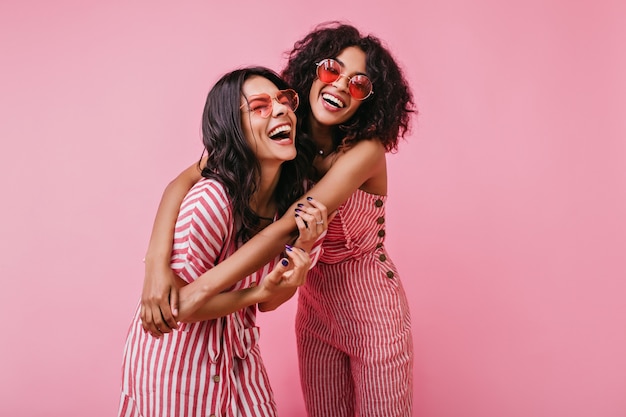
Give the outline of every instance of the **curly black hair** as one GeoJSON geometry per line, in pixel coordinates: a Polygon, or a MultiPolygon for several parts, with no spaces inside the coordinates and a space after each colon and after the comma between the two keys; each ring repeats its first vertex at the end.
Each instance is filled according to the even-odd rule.
{"type": "Polygon", "coordinates": [[[301,104],[297,113],[304,130],[308,131],[307,121],[310,110],[309,95],[313,82],[316,78],[316,63],[326,58],[336,58],[345,48],[353,46],[360,48],[366,55],[366,72],[373,84],[374,94],[365,100],[352,118],[335,129],[334,140],[336,146],[348,146],[361,140],[375,138],[381,141],[388,152],[397,151],[399,138],[404,138],[410,127],[411,113],[417,113],[413,100],[413,95],[401,69],[387,49],[377,37],[370,35],[363,36],[354,26],[335,21],[319,24],[303,38],[295,43],[293,49],[287,53],[288,62],[282,73],[283,78],[297,90],[301,98],[301,104]]]}
{"type": "MultiPolygon", "coordinates": [[[[234,210],[235,221],[238,226],[237,239],[244,242],[250,238],[259,230],[260,218],[250,207],[251,197],[259,187],[260,165],[253,151],[246,140],[242,125],[240,103],[243,92],[243,86],[246,80],[254,76],[264,77],[281,89],[292,88],[273,71],[264,67],[247,67],[230,72],[221,77],[208,94],[202,117],[202,130],[204,147],[209,156],[206,166],[202,168],[202,177],[215,179],[224,186],[231,200],[234,210]]],[[[275,193],[279,216],[283,214],[291,204],[305,192],[307,177],[313,158],[314,150],[310,141],[299,132],[295,139],[297,154],[295,159],[283,162],[278,184],[275,193]]]]}

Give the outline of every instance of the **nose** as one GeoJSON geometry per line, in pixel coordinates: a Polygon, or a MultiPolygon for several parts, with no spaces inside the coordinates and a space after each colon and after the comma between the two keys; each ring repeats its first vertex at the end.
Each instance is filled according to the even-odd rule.
{"type": "Polygon", "coordinates": [[[348,91],[348,86],[350,79],[347,75],[343,74],[340,74],[337,80],[332,83],[331,85],[332,85],[336,88],[341,90],[348,91]]]}
{"type": "Polygon", "coordinates": [[[275,117],[286,114],[289,110],[289,109],[286,105],[282,103],[275,97],[273,98],[272,107],[272,113],[273,117],[275,117]]]}

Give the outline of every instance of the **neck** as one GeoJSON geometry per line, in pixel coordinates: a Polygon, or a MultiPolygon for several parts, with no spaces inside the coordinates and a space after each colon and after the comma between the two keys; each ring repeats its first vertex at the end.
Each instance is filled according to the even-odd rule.
{"type": "Polygon", "coordinates": [[[309,116],[310,136],[316,146],[318,154],[323,156],[332,153],[335,149],[333,137],[333,133],[335,130],[335,126],[331,126],[320,124],[314,117],[312,113],[309,116]]]}
{"type": "Polygon", "coordinates": [[[275,167],[267,167],[262,164],[261,168],[261,172],[258,189],[251,199],[250,204],[251,209],[259,216],[265,218],[274,218],[277,208],[276,206],[275,195],[276,188],[280,177],[281,168],[280,164],[275,167]]]}

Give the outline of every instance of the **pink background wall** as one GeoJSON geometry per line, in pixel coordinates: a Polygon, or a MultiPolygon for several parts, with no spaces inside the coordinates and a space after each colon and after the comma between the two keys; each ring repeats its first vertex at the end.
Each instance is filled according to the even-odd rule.
{"type": "MultiPolygon", "coordinates": [[[[388,246],[402,274],[412,305],[415,345],[416,417],[622,417],[626,415],[626,53],[626,10],[621,1],[551,1],[441,0],[436,2],[360,1],[273,2],[149,1],[4,1],[0,2],[0,191],[0,253],[2,338],[0,344],[0,416],[112,416],[117,410],[122,349],[126,331],[141,289],[143,257],[157,204],[166,183],[200,155],[199,120],[206,92],[219,75],[239,65],[262,64],[281,69],[284,52],[316,23],[331,19],[344,19],[385,39],[400,60],[414,88],[421,115],[410,138],[390,160],[390,197],[388,209],[388,246]]],[[[282,416],[303,416],[292,330],[295,302],[262,318],[264,352],[282,416]]]]}

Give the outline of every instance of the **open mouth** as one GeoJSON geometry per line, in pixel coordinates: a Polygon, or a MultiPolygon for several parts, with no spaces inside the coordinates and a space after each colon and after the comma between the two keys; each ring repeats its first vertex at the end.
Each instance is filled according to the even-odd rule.
{"type": "Polygon", "coordinates": [[[290,137],[292,128],[288,125],[281,125],[273,129],[268,133],[268,137],[272,140],[276,140],[289,139],[290,137]]]}
{"type": "Polygon", "coordinates": [[[335,96],[327,93],[323,93],[325,94],[322,94],[322,98],[330,105],[337,108],[341,108],[345,107],[345,103],[335,96]]]}

